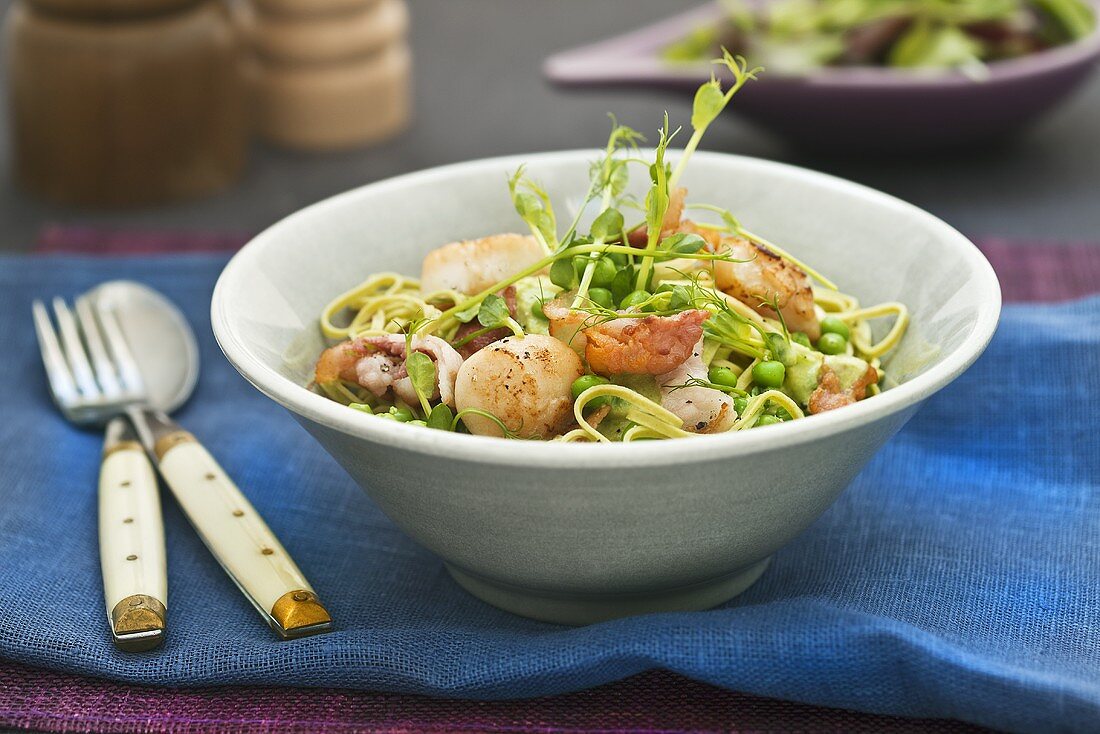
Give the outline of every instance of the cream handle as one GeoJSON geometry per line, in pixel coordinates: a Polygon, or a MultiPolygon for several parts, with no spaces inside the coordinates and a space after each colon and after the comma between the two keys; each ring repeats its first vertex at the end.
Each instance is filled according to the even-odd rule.
{"type": "Polygon", "coordinates": [[[155,448],[161,474],[203,541],[233,580],[276,631],[285,639],[331,630],[331,617],[317,599],[308,581],[262,518],[207,450],[185,431],[176,431],[157,440],[155,448]]]}
{"type": "Polygon", "coordinates": [[[163,641],[166,629],[167,576],[163,526],[156,477],[144,450],[135,440],[117,440],[112,438],[127,430],[123,419],[115,419],[108,431],[108,440],[101,466],[99,481],[99,535],[101,566],[107,612],[116,645],[127,652],[151,649],[163,641]]]}

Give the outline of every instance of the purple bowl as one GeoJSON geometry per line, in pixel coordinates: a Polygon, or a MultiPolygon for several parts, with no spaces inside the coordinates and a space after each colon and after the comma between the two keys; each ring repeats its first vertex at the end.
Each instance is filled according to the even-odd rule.
{"type": "MultiPolygon", "coordinates": [[[[1100,22],[1090,35],[1077,42],[1020,58],[989,63],[989,78],[978,82],[956,71],[926,72],[875,67],[825,68],[804,76],[763,75],[738,94],[730,109],[771,131],[805,147],[871,151],[909,151],[953,147],[999,140],[1017,131],[1063,100],[1087,78],[1100,58],[1100,22]]],[[[544,71],[553,82],[571,86],[644,86],[693,92],[710,75],[712,67],[706,63],[667,62],[659,57],[662,48],[694,29],[719,20],[723,11],[712,3],[629,33],[554,55],[545,61],[544,71]]],[[[1100,0],[1091,1],[1100,11],[1100,0]]]]}

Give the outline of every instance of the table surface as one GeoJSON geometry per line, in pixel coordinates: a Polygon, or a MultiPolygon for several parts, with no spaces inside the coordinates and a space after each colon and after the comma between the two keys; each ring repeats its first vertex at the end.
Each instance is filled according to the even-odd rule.
{"type": "MultiPolygon", "coordinates": [[[[581,91],[554,88],[541,77],[541,61],[553,51],[596,40],[660,18],[697,3],[692,0],[558,0],[411,0],[412,40],[415,57],[415,119],[409,130],[396,140],[377,148],[334,154],[303,154],[255,144],[249,169],[240,183],[219,196],[153,209],[103,213],[51,206],[21,193],[11,179],[10,150],[0,147],[0,250],[27,250],[44,224],[101,224],[106,226],[258,231],[302,206],[357,185],[415,169],[484,156],[603,145],[609,125],[606,114],[613,110],[623,122],[647,132],[654,129],[666,107],[675,121],[687,122],[690,102],[682,96],[650,90],[581,91]]],[[[1077,96],[1012,143],[995,149],[898,160],[808,155],[730,115],[709,131],[703,147],[781,160],[840,175],[883,190],[927,208],[966,233],[1028,237],[1100,239],[1100,78],[1097,74],[1077,96]]],[[[0,138],[6,140],[6,114],[0,117],[0,138]]],[[[12,0],[0,0],[3,10],[12,0]]]]}

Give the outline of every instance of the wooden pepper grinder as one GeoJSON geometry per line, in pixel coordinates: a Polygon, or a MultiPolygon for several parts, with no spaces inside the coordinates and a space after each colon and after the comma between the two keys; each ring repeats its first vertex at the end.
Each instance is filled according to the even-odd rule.
{"type": "Polygon", "coordinates": [[[410,103],[410,53],[406,41],[408,14],[404,0],[254,0],[249,13],[243,19],[257,56],[257,128],[270,141],[289,147],[318,150],[343,148],[377,142],[396,134],[408,123],[410,103]]]}
{"type": "Polygon", "coordinates": [[[249,130],[248,103],[241,70],[242,45],[225,6],[218,0],[24,0],[13,5],[4,23],[16,177],[24,187],[44,197],[63,203],[92,206],[121,206],[158,203],[210,193],[234,181],[244,168],[249,130]]]}

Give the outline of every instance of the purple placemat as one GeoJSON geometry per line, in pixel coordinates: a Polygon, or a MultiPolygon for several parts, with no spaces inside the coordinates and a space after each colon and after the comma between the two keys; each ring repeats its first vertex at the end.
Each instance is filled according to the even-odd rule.
{"type": "Polygon", "coordinates": [[[576,732],[580,731],[651,732],[847,732],[853,734],[877,732],[966,734],[988,730],[954,721],[920,720],[862,714],[754,697],[705,685],[662,671],[653,671],[613,684],[571,694],[523,701],[472,702],[360,691],[246,687],[193,689],[154,688],[112,684],[101,680],[49,672],[8,663],[0,667],[0,724],[50,731],[139,732],[235,733],[306,732],[319,734],[354,731],[391,732],[576,732]]]}
{"type": "MultiPolygon", "coordinates": [[[[632,732],[688,731],[853,732],[973,732],[981,729],[957,722],[899,719],[758,698],[709,686],[664,671],[652,671],[620,682],[577,693],[528,701],[470,702],[358,691],[269,688],[172,689],[122,685],[0,661],[0,725],[49,731],[144,732],[205,732],[484,731],[515,732],[609,731],[632,732]]],[[[998,273],[1006,301],[1061,301],[1100,291],[1100,244],[1015,241],[991,237],[977,240],[998,273]]],[[[43,232],[36,251],[45,254],[75,253],[113,255],[231,251],[248,239],[238,234],[107,231],[84,227],[50,227],[43,232]]]]}
{"type": "Polygon", "coordinates": [[[253,234],[245,232],[225,232],[170,230],[116,229],[91,226],[50,224],[40,231],[33,251],[40,254],[72,254],[118,256],[165,253],[191,253],[229,252],[237,250],[250,239],[253,234]]]}

